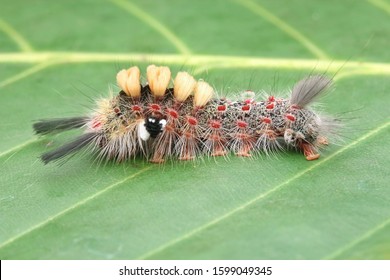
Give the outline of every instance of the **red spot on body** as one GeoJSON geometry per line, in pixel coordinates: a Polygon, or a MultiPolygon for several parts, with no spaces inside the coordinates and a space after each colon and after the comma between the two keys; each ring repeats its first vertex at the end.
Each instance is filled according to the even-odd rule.
{"type": "Polygon", "coordinates": [[[211,128],[217,129],[221,128],[221,124],[220,122],[215,120],[211,120],[209,125],[210,125],[211,128]]]}
{"type": "Polygon", "coordinates": [[[161,110],[161,106],[157,104],[151,104],[150,107],[151,110],[156,111],[160,111],[161,110]]]}
{"type": "Polygon", "coordinates": [[[290,108],[293,109],[297,109],[297,110],[301,108],[297,105],[291,105],[290,108]]]}
{"type": "Polygon", "coordinates": [[[118,114],[119,112],[120,114],[120,109],[118,108],[114,108],[114,112],[118,114]]]}
{"type": "Polygon", "coordinates": [[[193,126],[197,125],[198,122],[196,118],[192,117],[188,117],[187,120],[188,124],[192,125],[193,126]]]}
{"type": "Polygon", "coordinates": [[[142,110],[140,106],[136,105],[133,105],[131,109],[133,110],[131,111],[135,111],[140,112],[142,110]]]}
{"type": "Polygon", "coordinates": [[[263,123],[271,124],[272,120],[270,118],[264,117],[262,120],[263,123]]]}
{"type": "Polygon", "coordinates": [[[217,111],[222,112],[226,111],[226,105],[218,105],[217,107],[217,111]]]}
{"type": "Polygon", "coordinates": [[[285,116],[288,120],[293,121],[297,120],[296,119],[294,115],[290,114],[286,114],[286,116],[285,116]]]}
{"type": "Polygon", "coordinates": [[[178,115],[177,111],[176,111],[172,109],[167,109],[167,111],[169,115],[170,116],[175,119],[179,118],[178,117],[178,115]]]}
{"type": "Polygon", "coordinates": [[[244,121],[238,120],[236,123],[239,128],[245,128],[249,125],[244,121]]]}
{"type": "Polygon", "coordinates": [[[242,106],[241,110],[242,108],[242,111],[249,111],[250,109],[250,105],[247,104],[247,105],[242,106]]]}
{"type": "Polygon", "coordinates": [[[94,129],[99,128],[101,126],[101,122],[96,120],[94,122],[93,120],[92,127],[94,129]]]}
{"type": "Polygon", "coordinates": [[[274,103],[269,103],[271,104],[266,105],[266,109],[271,109],[269,110],[274,109],[274,103]]]}
{"type": "Polygon", "coordinates": [[[269,96],[268,99],[269,102],[274,102],[275,101],[275,97],[273,96],[269,96]]]}

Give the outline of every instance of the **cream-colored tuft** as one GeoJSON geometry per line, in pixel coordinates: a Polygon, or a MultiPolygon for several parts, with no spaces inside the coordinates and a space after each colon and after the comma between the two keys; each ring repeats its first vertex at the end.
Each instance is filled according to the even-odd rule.
{"type": "Polygon", "coordinates": [[[126,84],[130,95],[134,98],[136,97],[140,97],[141,93],[140,75],[140,71],[138,67],[134,66],[136,67],[132,67],[127,70],[128,75],[127,84],[126,84]]]}
{"type": "Polygon", "coordinates": [[[118,86],[127,94],[129,95],[126,84],[127,78],[127,71],[124,69],[118,72],[116,77],[118,86]]]}
{"type": "Polygon", "coordinates": [[[169,68],[165,66],[158,67],[154,65],[149,65],[147,68],[147,78],[152,94],[156,97],[163,97],[168,86],[171,78],[171,73],[169,68]]]}
{"type": "Polygon", "coordinates": [[[184,102],[193,92],[196,86],[196,82],[194,78],[189,74],[186,72],[178,72],[174,81],[174,95],[177,101],[182,102],[184,102]]]}
{"type": "Polygon", "coordinates": [[[194,101],[194,105],[197,107],[201,107],[206,105],[211,99],[213,95],[214,91],[212,87],[207,83],[203,81],[198,81],[196,87],[195,86],[194,101]]]}
{"type": "Polygon", "coordinates": [[[124,69],[118,72],[117,77],[117,82],[119,86],[127,95],[132,97],[135,98],[139,98],[141,94],[140,76],[140,72],[139,67],[136,66],[132,67],[127,70],[124,69]]]}

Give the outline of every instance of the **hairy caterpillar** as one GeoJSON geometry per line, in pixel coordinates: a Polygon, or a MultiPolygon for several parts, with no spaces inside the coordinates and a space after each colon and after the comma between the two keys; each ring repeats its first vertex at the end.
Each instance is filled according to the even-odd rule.
{"type": "Polygon", "coordinates": [[[41,120],[33,124],[36,134],[44,134],[78,128],[84,128],[84,133],[74,140],[52,151],[44,153],[41,157],[44,163],[59,160],[84,148],[89,148],[96,152],[100,158],[121,162],[141,154],[147,157],[151,162],[161,163],[168,159],[192,160],[200,156],[223,156],[231,152],[238,156],[248,157],[257,152],[267,153],[290,147],[303,152],[307,160],[319,159],[319,150],[328,143],[328,139],[337,129],[339,122],[334,118],[315,112],[307,106],[331,85],[332,80],[322,75],[316,75],[305,78],[295,84],[288,99],[269,96],[261,101],[255,101],[253,92],[246,92],[247,98],[237,101],[214,97],[214,90],[209,84],[201,80],[197,81],[186,72],[178,72],[174,80],[173,87],[169,87],[171,80],[171,72],[168,67],[151,65],[147,67],[147,85],[140,85],[140,71],[138,67],[132,67],[117,74],[117,82],[121,90],[116,96],[98,101],[96,110],[89,115],[71,118],[60,118],[49,120],[41,120]]]}

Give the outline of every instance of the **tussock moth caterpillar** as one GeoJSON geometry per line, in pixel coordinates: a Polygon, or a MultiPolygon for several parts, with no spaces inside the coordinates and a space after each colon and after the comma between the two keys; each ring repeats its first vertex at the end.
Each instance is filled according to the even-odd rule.
{"type": "Polygon", "coordinates": [[[335,134],[340,123],[337,119],[315,112],[307,106],[331,86],[332,80],[323,75],[315,75],[304,78],[294,85],[289,98],[280,98],[268,95],[265,100],[255,101],[253,92],[246,92],[247,98],[236,101],[214,97],[214,89],[203,80],[196,81],[188,72],[178,72],[173,82],[173,87],[169,87],[171,80],[171,72],[169,67],[149,65],[146,73],[148,84],[140,85],[140,71],[137,66],[122,70],[117,75],[117,83],[121,90],[115,97],[98,100],[96,109],[91,115],[69,118],[60,118],[49,120],[41,120],[33,124],[36,134],[44,134],[78,128],[84,128],[84,133],[72,141],[52,151],[44,153],[41,157],[44,163],[60,160],[84,148],[88,148],[96,152],[99,158],[121,162],[139,155],[145,155],[152,163],[163,163],[166,159],[192,160],[201,156],[224,156],[231,152],[238,156],[248,157],[257,152],[268,153],[290,147],[302,151],[307,160],[319,159],[319,150],[328,144],[328,138],[335,134]]]}

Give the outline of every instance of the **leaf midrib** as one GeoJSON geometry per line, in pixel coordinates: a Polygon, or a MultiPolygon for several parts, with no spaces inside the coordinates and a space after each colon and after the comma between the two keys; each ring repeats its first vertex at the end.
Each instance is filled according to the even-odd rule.
{"type": "Polygon", "coordinates": [[[212,64],[219,63],[236,67],[240,67],[267,68],[280,67],[284,69],[289,69],[304,70],[308,69],[313,70],[335,72],[342,68],[351,69],[357,69],[362,67],[371,69],[389,71],[390,63],[371,62],[354,60],[316,59],[268,57],[252,56],[220,55],[216,54],[193,54],[189,56],[181,54],[165,54],[130,52],[124,53],[98,52],[84,52],[80,51],[76,52],[62,51],[36,51],[30,53],[12,52],[4,53],[0,53],[0,63],[16,63],[20,64],[45,62],[54,60],[64,64],[80,63],[115,62],[126,62],[130,61],[142,63],[150,61],[155,61],[156,63],[175,64],[179,65],[200,66],[208,63],[212,64]]]}

